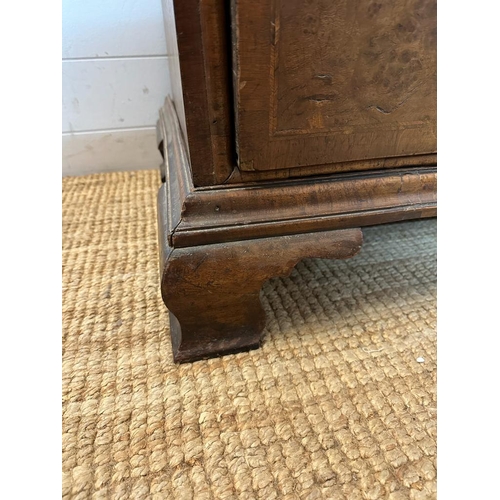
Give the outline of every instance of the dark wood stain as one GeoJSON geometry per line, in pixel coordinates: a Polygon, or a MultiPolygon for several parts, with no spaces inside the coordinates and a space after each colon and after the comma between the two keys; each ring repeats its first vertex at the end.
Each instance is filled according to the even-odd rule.
{"type": "Polygon", "coordinates": [[[260,302],[259,293],[264,282],[271,277],[287,275],[300,260],[306,257],[335,258],[343,259],[354,256],[361,248],[362,234],[359,229],[320,232],[315,234],[298,234],[289,236],[262,238],[241,242],[231,242],[205,245],[188,248],[170,248],[165,230],[169,223],[161,218],[167,213],[165,191],[161,191],[159,197],[161,264],[161,285],[162,297],[170,312],[170,324],[174,357],[175,362],[185,362],[247,350],[259,347],[261,333],[265,325],[265,314],[260,302]]]}
{"type": "Polygon", "coordinates": [[[242,171],[254,171],[288,169],[300,166],[328,164],[333,172],[337,163],[436,153],[436,27],[435,0],[387,0],[380,2],[369,0],[314,0],[307,2],[300,0],[233,0],[233,63],[237,69],[234,75],[238,138],[239,166],[242,171]]]}
{"type": "Polygon", "coordinates": [[[189,165],[172,104],[168,99],[161,114],[160,126],[164,137],[164,151],[169,167],[169,181],[166,186],[172,220],[169,238],[170,244],[176,247],[187,247],[199,245],[264,237],[377,224],[396,220],[436,215],[437,187],[437,172],[435,166],[409,167],[386,170],[373,170],[299,179],[215,186],[207,188],[195,188],[190,176],[189,165]]]}
{"type": "Polygon", "coordinates": [[[286,0],[164,0],[168,42],[171,53],[172,98],[167,98],[158,122],[158,143],[164,159],[158,202],[158,218],[162,298],[170,311],[174,360],[185,362],[258,347],[265,318],[259,299],[260,287],[269,277],[288,274],[296,263],[305,257],[348,258],[359,250],[362,239],[361,227],[437,215],[436,87],[436,0],[286,0]]]}
{"type": "Polygon", "coordinates": [[[228,55],[227,18],[227,4],[222,0],[163,0],[168,52],[173,55],[169,57],[169,67],[173,98],[182,129],[184,138],[187,142],[194,184],[203,186],[223,183],[230,175],[235,165],[231,115],[230,78],[228,55]]]}

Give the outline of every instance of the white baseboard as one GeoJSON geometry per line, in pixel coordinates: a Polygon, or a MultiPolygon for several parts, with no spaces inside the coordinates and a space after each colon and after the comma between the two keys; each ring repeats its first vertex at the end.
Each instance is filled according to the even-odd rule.
{"type": "Polygon", "coordinates": [[[62,176],[76,176],[103,172],[151,169],[158,168],[161,162],[161,157],[157,148],[155,127],[141,129],[121,130],[74,134],[63,134],[62,141],[62,176]]]}

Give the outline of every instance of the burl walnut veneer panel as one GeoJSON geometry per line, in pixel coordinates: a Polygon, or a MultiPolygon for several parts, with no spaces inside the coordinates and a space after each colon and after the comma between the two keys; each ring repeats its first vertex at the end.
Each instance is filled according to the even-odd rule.
{"type": "Polygon", "coordinates": [[[422,155],[436,152],[436,0],[358,0],[232,0],[234,86],[237,142],[240,169],[244,171],[291,168],[331,163],[403,156],[422,155]]]}

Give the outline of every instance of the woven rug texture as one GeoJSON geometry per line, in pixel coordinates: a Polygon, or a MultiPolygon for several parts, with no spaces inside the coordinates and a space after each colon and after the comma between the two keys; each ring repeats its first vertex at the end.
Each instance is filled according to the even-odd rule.
{"type": "Polygon", "coordinates": [[[261,350],[176,366],[172,360],[167,311],[160,297],[156,221],[156,195],[161,181],[157,170],[101,174],[63,179],[63,225],[62,494],[64,499],[173,499],[220,500],[235,499],[424,500],[436,498],[436,219],[418,220],[363,229],[365,241],[360,254],[346,261],[307,259],[298,264],[289,277],[270,279],[260,292],[267,317],[261,350]]]}

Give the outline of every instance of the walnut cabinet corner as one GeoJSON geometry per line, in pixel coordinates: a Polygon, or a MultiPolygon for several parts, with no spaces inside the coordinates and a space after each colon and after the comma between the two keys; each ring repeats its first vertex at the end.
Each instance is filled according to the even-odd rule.
{"type": "Polygon", "coordinates": [[[259,289],[267,278],[289,273],[298,260],[308,257],[347,258],[356,254],[362,244],[362,226],[436,216],[437,153],[436,124],[436,0],[418,0],[163,0],[172,93],[166,100],[158,121],[158,145],[164,159],[158,205],[162,296],[169,310],[174,359],[180,363],[259,347],[265,317],[259,301],[259,289]]]}

